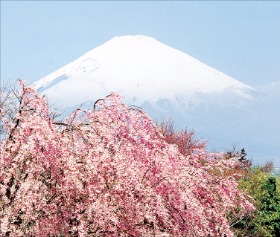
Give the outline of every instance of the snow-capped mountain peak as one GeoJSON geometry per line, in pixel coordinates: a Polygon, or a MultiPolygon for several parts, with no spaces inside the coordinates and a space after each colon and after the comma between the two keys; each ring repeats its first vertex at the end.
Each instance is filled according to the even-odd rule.
{"type": "Polygon", "coordinates": [[[127,36],[115,37],[102,45],[92,50],[70,63],[38,81],[33,85],[44,93],[48,95],[50,99],[66,107],[80,104],[87,100],[95,100],[103,97],[113,91],[119,93],[124,96],[129,104],[134,104],[140,106],[147,102],[155,109],[160,109],[162,101],[168,101],[174,108],[182,110],[186,109],[190,104],[197,105],[205,102],[205,97],[213,101],[217,96],[216,102],[220,102],[220,96],[227,97],[226,101],[233,103],[246,99],[250,99],[253,88],[232,78],[205,64],[187,54],[166,45],[151,37],[139,35],[133,36],[127,36]]]}
{"type": "MultiPolygon", "coordinates": [[[[168,46],[151,37],[139,35],[133,36],[128,35],[114,38],[100,46],[91,50],[77,59],[36,82],[34,86],[49,97],[51,103],[67,112],[87,101],[91,102],[104,97],[111,92],[117,92],[126,98],[125,103],[142,107],[152,117],[157,119],[170,118],[174,121],[176,126],[182,128],[193,128],[198,136],[210,141],[209,148],[217,150],[228,148],[234,143],[245,147],[249,154],[256,153],[259,159],[279,156],[279,127],[275,126],[278,121],[279,107],[273,96],[268,100],[259,97],[259,93],[249,86],[228,76],[221,72],[205,64],[185,53],[168,46]],[[273,115],[268,116],[269,108],[273,108],[273,115]]],[[[85,103],[88,105],[92,107],[92,103],[85,103]]]]}

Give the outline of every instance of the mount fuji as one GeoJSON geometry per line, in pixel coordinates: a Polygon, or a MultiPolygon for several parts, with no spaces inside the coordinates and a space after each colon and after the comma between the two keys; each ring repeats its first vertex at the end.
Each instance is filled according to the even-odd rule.
{"type": "Polygon", "coordinates": [[[167,101],[176,109],[183,110],[190,106],[190,104],[198,105],[205,102],[204,96],[214,99],[218,98],[217,102],[222,101],[218,97],[224,94],[228,103],[228,98],[232,99],[229,103],[238,105],[237,101],[250,99],[253,88],[230,77],[206,65],[192,57],[180,51],[165,45],[150,37],[137,35],[138,36],[130,36],[116,37],[102,45],[90,51],[79,58],[38,81],[35,83],[35,87],[41,89],[52,100],[59,101],[60,104],[66,107],[80,104],[88,100],[93,100],[104,97],[112,91],[117,92],[126,98],[126,102],[140,106],[148,102],[155,109],[162,107],[162,102],[167,101]]]}
{"type": "Polygon", "coordinates": [[[249,106],[255,99],[256,90],[250,86],[239,81],[205,64],[185,53],[164,44],[150,37],[140,35],[132,36],[128,35],[114,38],[88,52],[72,62],[35,82],[33,86],[48,97],[51,103],[61,107],[65,110],[77,107],[83,103],[87,106],[92,102],[107,95],[111,92],[116,92],[123,96],[126,104],[140,106],[153,118],[159,120],[165,118],[171,118],[179,128],[193,128],[199,137],[202,137],[210,141],[211,150],[230,148],[234,143],[254,150],[257,144],[250,135],[252,129],[257,129],[249,123],[254,120],[252,111],[249,106]]]}

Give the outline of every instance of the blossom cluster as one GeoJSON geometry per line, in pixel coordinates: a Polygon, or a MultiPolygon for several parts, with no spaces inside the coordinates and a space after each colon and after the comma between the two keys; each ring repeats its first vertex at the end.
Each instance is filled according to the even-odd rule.
{"type": "Polygon", "coordinates": [[[118,94],[112,93],[103,99],[96,101],[92,110],[77,109],[64,121],[55,121],[51,115],[47,100],[33,89],[21,84],[20,101],[14,120],[6,118],[2,111],[1,118],[7,131],[5,139],[1,140],[0,177],[0,231],[3,236],[186,236],[233,236],[228,218],[229,214],[241,218],[245,213],[254,209],[243,192],[237,189],[237,177],[233,171],[238,161],[223,159],[223,154],[211,154],[203,147],[190,148],[191,152],[182,153],[176,144],[168,143],[163,133],[147,114],[138,108],[126,106],[118,94]]]}

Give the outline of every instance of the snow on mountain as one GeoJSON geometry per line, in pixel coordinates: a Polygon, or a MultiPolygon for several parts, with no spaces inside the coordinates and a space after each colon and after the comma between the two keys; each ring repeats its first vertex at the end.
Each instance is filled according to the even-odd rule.
{"type": "Polygon", "coordinates": [[[180,51],[170,47],[150,37],[138,35],[130,36],[115,37],[102,45],[88,52],[79,58],[34,83],[34,86],[49,97],[51,103],[66,110],[80,105],[84,102],[92,102],[107,95],[111,92],[117,92],[125,97],[125,103],[142,107],[149,115],[156,119],[171,118],[179,128],[193,128],[198,136],[209,140],[209,149],[214,150],[228,149],[234,144],[246,148],[248,154],[254,154],[254,158],[267,156],[267,151],[272,150],[271,157],[279,151],[277,144],[268,141],[264,143],[264,137],[277,140],[278,134],[267,133],[272,130],[267,129],[269,124],[260,124],[264,115],[258,112],[262,109],[257,101],[255,96],[258,92],[250,86],[232,78],[219,71],[180,51]]]}
{"type": "Polygon", "coordinates": [[[34,85],[38,88],[52,100],[66,107],[77,105],[88,100],[92,101],[105,96],[113,91],[119,93],[126,98],[126,103],[141,106],[148,104],[156,110],[164,109],[164,105],[167,101],[176,111],[183,113],[185,109],[192,105],[198,105],[205,102],[205,98],[219,102],[226,101],[233,104],[238,105],[238,101],[252,98],[251,94],[253,88],[230,77],[210,67],[185,53],[165,45],[151,37],[138,35],[136,36],[129,36],[115,37],[104,44],[92,50],[70,63],[38,81],[34,85]]]}

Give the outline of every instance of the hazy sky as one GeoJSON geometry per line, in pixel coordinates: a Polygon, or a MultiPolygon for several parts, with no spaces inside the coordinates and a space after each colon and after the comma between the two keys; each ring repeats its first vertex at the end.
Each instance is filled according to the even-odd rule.
{"type": "Polygon", "coordinates": [[[2,82],[23,78],[30,83],[43,77],[110,39],[115,36],[140,34],[150,36],[172,47],[176,48],[229,75],[256,88],[261,87],[272,82],[280,82],[280,1],[274,1],[234,1],[230,2],[224,1],[134,1],[106,1],[102,2],[94,1],[1,1],[1,78],[2,82]]]}

